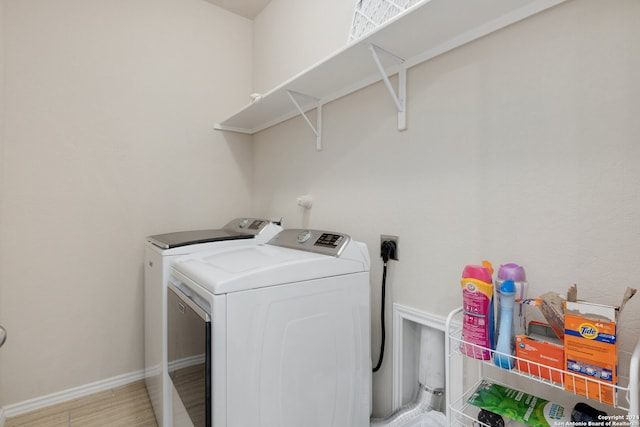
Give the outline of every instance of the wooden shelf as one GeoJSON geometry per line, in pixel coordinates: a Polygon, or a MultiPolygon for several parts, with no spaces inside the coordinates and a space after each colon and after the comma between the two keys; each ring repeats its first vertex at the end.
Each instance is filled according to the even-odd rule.
{"type": "MultiPolygon", "coordinates": [[[[352,42],[342,49],[263,95],[259,101],[248,105],[232,116],[214,125],[214,129],[253,134],[308,111],[320,107],[325,104],[448,51],[561,3],[566,0],[486,0],[480,1],[458,0],[424,0],[381,26],[361,39],[352,42]],[[379,55],[385,75],[381,75],[372,56],[372,45],[393,55],[379,55]],[[300,110],[292,101],[289,91],[307,96],[297,98],[300,110]],[[403,62],[394,57],[402,58],[403,62]]],[[[317,137],[320,145],[321,117],[318,113],[317,137]]],[[[400,89],[398,96],[402,102],[403,95],[400,89]]]]}

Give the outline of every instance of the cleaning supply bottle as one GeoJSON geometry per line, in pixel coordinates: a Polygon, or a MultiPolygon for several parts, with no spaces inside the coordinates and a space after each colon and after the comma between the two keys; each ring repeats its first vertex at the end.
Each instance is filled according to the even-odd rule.
{"type": "MultiPolygon", "coordinates": [[[[524,268],[518,264],[512,263],[508,263],[500,266],[496,277],[495,286],[495,295],[494,295],[496,310],[496,320],[495,325],[499,327],[501,320],[501,312],[500,308],[501,302],[501,296],[499,291],[502,285],[505,280],[511,280],[514,282],[516,299],[525,299],[527,291],[528,285],[524,268]]],[[[520,304],[516,304],[514,307],[513,321],[511,331],[511,340],[515,343],[515,335],[524,334],[526,326],[525,311],[524,307],[520,304]]],[[[495,335],[496,343],[500,337],[500,328],[497,328],[495,335]]]]}
{"type": "Polygon", "coordinates": [[[463,270],[461,282],[463,298],[463,318],[461,351],[466,355],[477,359],[486,360],[490,359],[494,341],[493,336],[494,327],[493,323],[494,317],[493,310],[493,283],[492,279],[493,269],[489,261],[483,261],[482,265],[467,265],[463,270]]]}
{"type": "Polygon", "coordinates": [[[504,281],[498,290],[500,297],[500,308],[499,306],[500,319],[498,326],[499,335],[495,350],[494,361],[495,365],[505,369],[513,369],[515,362],[512,356],[514,352],[514,342],[512,339],[512,328],[515,299],[515,286],[514,281],[509,279],[504,281]]]}

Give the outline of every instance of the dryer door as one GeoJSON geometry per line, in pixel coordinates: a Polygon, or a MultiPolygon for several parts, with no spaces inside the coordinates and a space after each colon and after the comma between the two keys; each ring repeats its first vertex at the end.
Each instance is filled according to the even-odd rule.
{"type": "Polygon", "coordinates": [[[170,380],[173,386],[173,407],[174,425],[180,426],[211,427],[212,412],[211,407],[211,324],[209,312],[179,289],[170,283],[168,289],[168,369],[170,380]]]}

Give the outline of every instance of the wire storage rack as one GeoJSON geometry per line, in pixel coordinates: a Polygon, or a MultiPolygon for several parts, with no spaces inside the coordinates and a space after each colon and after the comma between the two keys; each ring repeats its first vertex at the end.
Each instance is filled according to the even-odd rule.
{"type": "Polygon", "coordinates": [[[544,398],[553,395],[553,400],[571,409],[573,402],[581,401],[605,408],[608,414],[619,414],[614,418],[615,422],[604,423],[603,426],[616,425],[634,427],[640,426],[640,399],[639,394],[640,340],[632,352],[618,351],[618,384],[613,384],[578,375],[566,370],[561,370],[475,345],[462,340],[462,306],[452,311],[447,318],[445,347],[446,355],[446,390],[447,422],[448,426],[476,426],[491,427],[476,420],[480,409],[466,402],[484,380],[533,393],[544,398]],[[586,386],[588,381],[592,390],[597,384],[598,396],[585,396],[566,390],[567,386],[574,389],[581,383],[586,386]],[[515,369],[508,370],[497,367],[492,360],[497,355],[513,358],[515,369]],[[616,401],[612,406],[601,399],[607,389],[612,390],[616,401]],[[486,355],[488,350],[489,356],[488,360],[482,360],[482,354],[486,355]]]}
{"type": "Polygon", "coordinates": [[[425,0],[357,0],[355,6],[351,29],[349,33],[348,42],[359,39],[376,28],[397,15],[425,0]]]}

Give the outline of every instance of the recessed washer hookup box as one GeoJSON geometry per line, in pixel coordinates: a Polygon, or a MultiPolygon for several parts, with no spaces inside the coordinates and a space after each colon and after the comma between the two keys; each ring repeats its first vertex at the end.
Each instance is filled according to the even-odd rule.
{"type": "Polygon", "coordinates": [[[635,289],[627,288],[621,304],[617,306],[606,305],[577,300],[577,289],[575,285],[570,289],[565,306],[564,326],[565,330],[564,340],[565,352],[565,389],[602,402],[615,405],[616,401],[615,386],[617,382],[618,343],[619,315],[627,301],[636,293],[635,289]]]}

